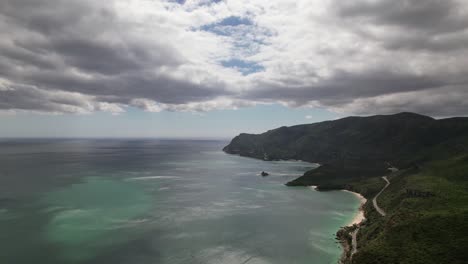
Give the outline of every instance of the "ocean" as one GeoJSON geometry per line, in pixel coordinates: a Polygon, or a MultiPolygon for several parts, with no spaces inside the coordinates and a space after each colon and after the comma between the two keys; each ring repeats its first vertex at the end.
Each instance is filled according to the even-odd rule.
{"type": "Polygon", "coordinates": [[[284,184],[318,165],[299,161],[265,161],[225,154],[220,150],[229,142],[201,140],[111,139],[2,139],[0,143],[0,263],[31,264],[106,263],[119,264],[179,264],[184,263],[267,264],[321,264],[336,263],[343,251],[335,239],[335,233],[340,227],[349,224],[357,212],[360,202],[353,194],[341,191],[319,192],[307,187],[286,187],[284,184]],[[261,170],[270,173],[267,177],[260,176],[261,170]]]}

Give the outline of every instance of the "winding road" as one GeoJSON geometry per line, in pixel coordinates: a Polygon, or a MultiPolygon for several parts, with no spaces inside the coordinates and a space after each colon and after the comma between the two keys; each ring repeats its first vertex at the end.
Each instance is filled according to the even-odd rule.
{"type": "Polygon", "coordinates": [[[373,199],[373,205],[376,210],[381,216],[385,216],[386,214],[384,210],[378,206],[377,201],[378,196],[390,185],[390,182],[385,175],[381,178],[386,181],[386,184],[381,190],[373,199]]]}
{"type": "Polygon", "coordinates": [[[352,242],[351,257],[356,253],[357,253],[357,234],[360,228],[359,227],[354,231],[350,233],[350,234],[352,238],[352,242]]]}
{"type": "MultiPolygon", "coordinates": [[[[384,210],[378,206],[377,201],[378,196],[390,185],[390,182],[385,175],[381,178],[386,182],[386,185],[381,189],[379,193],[376,194],[372,201],[374,207],[379,214],[384,217],[386,214],[384,210]]],[[[352,238],[352,242],[351,247],[352,245],[351,253],[350,257],[352,258],[353,255],[358,252],[357,247],[357,235],[359,231],[360,227],[358,226],[354,231],[350,233],[350,234],[352,238]]]]}

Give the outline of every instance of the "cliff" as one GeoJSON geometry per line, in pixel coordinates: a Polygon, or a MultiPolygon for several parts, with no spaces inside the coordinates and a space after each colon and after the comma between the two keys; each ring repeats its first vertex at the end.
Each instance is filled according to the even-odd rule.
{"type": "Polygon", "coordinates": [[[349,117],[337,120],[274,129],[261,134],[241,134],[233,139],[223,150],[227,153],[268,160],[289,159],[295,159],[318,163],[325,165],[317,170],[307,173],[301,177],[289,185],[315,185],[323,183],[338,183],[337,178],[341,184],[353,179],[378,175],[386,172],[388,167],[393,166],[403,168],[438,158],[466,152],[468,148],[467,140],[468,136],[468,118],[452,118],[436,120],[430,117],[412,113],[401,113],[392,115],[380,115],[365,117],[349,117]]]}
{"type": "MultiPolygon", "coordinates": [[[[344,255],[343,262],[363,264],[418,263],[430,264],[443,263],[466,263],[468,256],[466,249],[468,228],[468,130],[468,118],[450,118],[437,120],[429,117],[412,113],[401,113],[393,115],[381,115],[365,117],[349,117],[337,120],[318,123],[277,128],[258,135],[242,134],[236,137],[223,150],[228,153],[268,160],[285,159],[297,159],[320,163],[321,166],[288,183],[289,186],[317,185],[319,190],[346,189],[361,193],[370,201],[381,190],[386,183],[380,178],[386,174],[391,183],[378,199],[379,206],[385,210],[386,214],[381,216],[369,202],[363,207],[367,221],[361,226],[357,238],[357,251],[351,259],[349,253],[344,255]],[[389,167],[399,168],[398,173],[390,173],[389,167]]],[[[338,234],[344,241],[348,240],[347,229],[341,229],[338,234]]]]}

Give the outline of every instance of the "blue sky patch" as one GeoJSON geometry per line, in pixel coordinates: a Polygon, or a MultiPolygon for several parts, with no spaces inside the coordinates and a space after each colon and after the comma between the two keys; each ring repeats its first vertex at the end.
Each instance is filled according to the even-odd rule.
{"type": "Polygon", "coordinates": [[[253,23],[250,19],[236,16],[230,16],[217,23],[217,25],[224,26],[231,26],[248,25],[252,25],[253,23]]]}
{"type": "Polygon", "coordinates": [[[245,26],[249,26],[253,25],[253,23],[250,19],[236,16],[230,16],[218,22],[210,24],[205,25],[199,28],[202,30],[214,33],[218,35],[228,36],[232,34],[232,30],[235,30],[235,27],[245,25],[245,26]]]}
{"type": "Polygon", "coordinates": [[[185,4],[186,0],[169,0],[169,2],[173,2],[177,3],[181,5],[185,4]]]}
{"type": "Polygon", "coordinates": [[[257,63],[249,61],[237,59],[232,59],[224,61],[221,62],[222,66],[232,68],[238,69],[243,75],[246,75],[264,70],[264,67],[260,65],[257,63]]]}

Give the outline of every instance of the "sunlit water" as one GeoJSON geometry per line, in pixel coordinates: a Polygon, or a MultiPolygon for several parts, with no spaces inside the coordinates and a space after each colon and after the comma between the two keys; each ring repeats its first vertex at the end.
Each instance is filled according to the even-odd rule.
{"type": "Polygon", "coordinates": [[[214,141],[108,140],[1,140],[0,145],[0,263],[30,264],[105,263],[147,264],[210,263],[243,264],[276,263],[280,264],[301,263],[336,263],[342,250],[333,237],[338,228],[350,222],[360,203],[352,194],[344,192],[318,192],[306,187],[287,187],[283,185],[316,165],[310,163],[289,161],[269,162],[225,154],[220,150],[228,142],[214,141]],[[258,176],[263,169],[272,175],[266,177],[258,176]]]}

